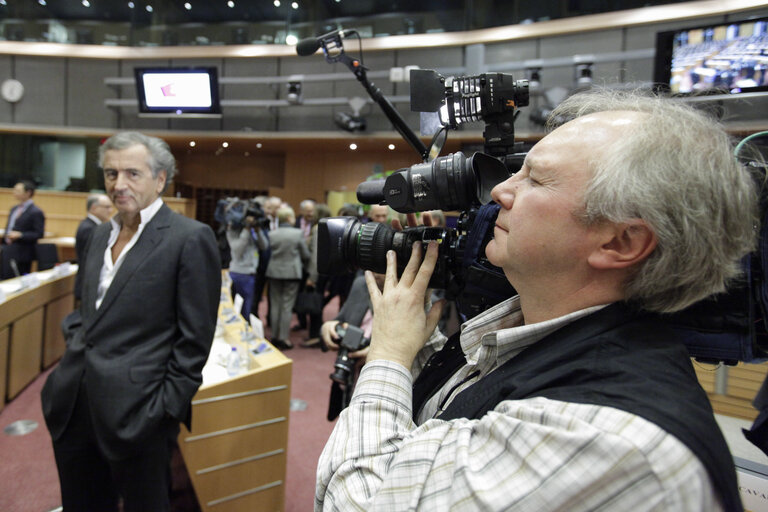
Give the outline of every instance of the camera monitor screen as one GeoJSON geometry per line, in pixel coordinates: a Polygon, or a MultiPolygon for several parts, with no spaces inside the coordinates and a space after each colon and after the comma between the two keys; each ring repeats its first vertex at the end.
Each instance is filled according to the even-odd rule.
{"type": "Polygon", "coordinates": [[[221,116],[219,101],[217,71],[213,66],[203,68],[135,68],[135,74],[140,115],[185,116],[221,116]]]}
{"type": "Polygon", "coordinates": [[[724,93],[758,92],[768,90],[768,18],[757,19],[695,27],[657,33],[655,71],[654,81],[662,88],[674,94],[689,94],[718,91],[724,93]]]}

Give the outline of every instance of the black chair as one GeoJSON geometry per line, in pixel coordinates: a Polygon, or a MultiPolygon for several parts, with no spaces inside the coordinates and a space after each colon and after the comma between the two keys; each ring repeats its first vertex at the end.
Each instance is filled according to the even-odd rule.
{"type": "Polygon", "coordinates": [[[46,270],[54,267],[59,262],[58,249],[56,245],[52,243],[44,243],[36,245],[37,270],[46,270]]]}

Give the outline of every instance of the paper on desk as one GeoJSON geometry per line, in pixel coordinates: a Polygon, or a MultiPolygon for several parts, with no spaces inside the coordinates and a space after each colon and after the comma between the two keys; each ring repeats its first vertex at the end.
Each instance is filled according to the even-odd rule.
{"type": "Polygon", "coordinates": [[[250,314],[250,322],[251,328],[256,338],[264,338],[264,329],[263,324],[259,318],[253,314],[250,314]]]}
{"type": "Polygon", "coordinates": [[[242,309],[243,304],[244,300],[242,296],[240,294],[236,294],[233,301],[233,308],[235,312],[240,312],[242,309]]]}

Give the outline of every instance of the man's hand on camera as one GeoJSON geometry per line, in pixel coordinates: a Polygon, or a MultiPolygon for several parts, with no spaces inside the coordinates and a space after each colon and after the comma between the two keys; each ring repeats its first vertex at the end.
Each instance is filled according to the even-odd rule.
{"type": "Polygon", "coordinates": [[[340,340],[336,332],[336,327],[340,322],[336,320],[331,320],[322,324],[321,329],[321,338],[326,347],[331,350],[337,351],[339,348],[339,344],[340,340]]]}
{"type": "Polygon", "coordinates": [[[425,259],[421,262],[422,247],[420,243],[414,243],[410,259],[399,281],[397,275],[396,254],[391,250],[387,252],[387,269],[383,292],[379,290],[371,271],[366,271],[365,276],[374,311],[372,337],[367,361],[378,359],[394,361],[410,369],[414,359],[436,327],[443,307],[443,301],[435,303],[427,314],[424,309],[425,297],[428,284],[436,263],[438,254],[437,243],[429,243],[425,259]]]}

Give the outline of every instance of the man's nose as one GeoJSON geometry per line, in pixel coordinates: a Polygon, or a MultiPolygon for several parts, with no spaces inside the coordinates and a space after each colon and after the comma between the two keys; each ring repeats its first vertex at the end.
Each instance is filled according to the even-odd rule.
{"type": "Polygon", "coordinates": [[[494,187],[491,192],[491,196],[493,200],[504,208],[510,208],[514,201],[516,185],[512,177],[511,177],[494,187]]]}

